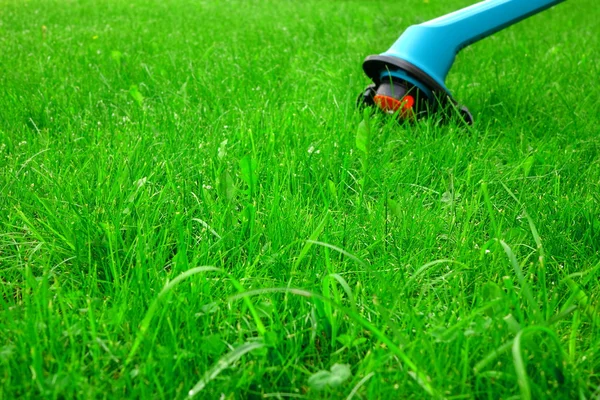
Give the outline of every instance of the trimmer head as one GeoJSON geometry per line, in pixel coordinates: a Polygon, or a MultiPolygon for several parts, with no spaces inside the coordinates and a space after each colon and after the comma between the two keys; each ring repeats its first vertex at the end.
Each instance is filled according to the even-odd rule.
{"type": "Polygon", "coordinates": [[[386,113],[397,115],[399,119],[412,121],[435,113],[440,114],[447,118],[451,116],[453,111],[458,110],[459,114],[466,123],[470,124],[474,121],[467,108],[459,106],[449,93],[433,79],[420,69],[405,61],[397,58],[388,56],[374,55],[366,58],[363,64],[363,68],[366,74],[374,83],[368,86],[358,99],[359,106],[374,106],[386,113]]]}
{"type": "Polygon", "coordinates": [[[387,113],[392,113],[403,119],[414,119],[434,113],[441,114],[443,119],[448,119],[455,115],[460,115],[467,124],[474,122],[472,116],[466,107],[461,106],[453,99],[444,82],[457,54],[464,48],[496,32],[565,0],[485,0],[476,4],[424,23],[408,27],[397,41],[384,54],[366,57],[362,67],[366,74],[373,82],[359,98],[359,105],[375,106],[387,113]]]}

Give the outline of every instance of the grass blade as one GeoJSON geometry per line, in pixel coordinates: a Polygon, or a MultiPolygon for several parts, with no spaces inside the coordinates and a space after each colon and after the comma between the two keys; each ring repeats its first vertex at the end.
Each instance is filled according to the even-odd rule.
{"type": "Polygon", "coordinates": [[[360,388],[361,387],[373,376],[374,376],[374,372],[370,372],[357,383],[347,397],[346,400],[351,400],[356,394],[360,388]]]}
{"type": "Polygon", "coordinates": [[[322,220],[306,242],[294,264],[292,270],[295,271],[299,265],[306,256],[310,250],[313,244],[321,234],[325,227],[329,218],[329,213],[327,212],[322,220]]]}
{"type": "Polygon", "coordinates": [[[166,295],[178,284],[185,279],[197,274],[205,272],[224,272],[220,269],[212,266],[199,266],[186,271],[180,274],[170,282],[169,280],[150,305],[141,323],[133,344],[124,365],[126,366],[131,362],[147,332],[151,321],[155,314],[162,298],[166,295]]]}
{"type": "Polygon", "coordinates": [[[334,302],[330,299],[319,294],[300,289],[282,288],[267,288],[241,293],[229,298],[230,302],[247,296],[252,296],[267,293],[289,293],[317,299],[323,302],[326,302],[343,312],[349,317],[369,331],[383,343],[387,346],[389,350],[401,360],[409,369],[408,373],[425,391],[428,394],[435,397],[440,397],[438,392],[430,383],[423,369],[418,367],[414,361],[381,330],[357,312],[334,302]]]}
{"type": "Polygon", "coordinates": [[[500,240],[500,244],[501,244],[514,270],[518,280],[521,287],[521,290],[529,306],[531,312],[536,323],[542,323],[542,321],[539,307],[535,300],[533,296],[529,285],[526,280],[524,276],[521,268],[517,260],[515,255],[510,247],[502,240],[500,240]]]}
{"type": "Polygon", "coordinates": [[[418,277],[431,268],[437,265],[451,263],[457,264],[461,266],[466,267],[466,265],[460,262],[448,259],[441,259],[439,260],[435,260],[427,263],[423,265],[408,279],[403,288],[403,292],[407,290],[408,288],[418,277]]]}
{"type": "Polygon", "coordinates": [[[254,350],[264,347],[264,343],[260,342],[246,342],[220,358],[208,371],[206,371],[203,377],[188,393],[188,397],[193,397],[205,388],[207,384],[217,377],[222,371],[238,360],[244,355],[254,350]]]}
{"type": "Polygon", "coordinates": [[[531,390],[524,360],[523,360],[521,348],[522,346],[522,340],[524,336],[533,333],[538,332],[546,333],[553,341],[563,360],[566,360],[565,354],[562,348],[560,341],[554,332],[547,327],[539,326],[530,326],[520,331],[515,337],[512,348],[513,361],[516,373],[522,400],[531,400],[531,390]]]}

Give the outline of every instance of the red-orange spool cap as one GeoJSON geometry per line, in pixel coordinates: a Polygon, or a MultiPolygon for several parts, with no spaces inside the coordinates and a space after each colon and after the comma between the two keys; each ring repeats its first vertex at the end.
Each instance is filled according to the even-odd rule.
{"type": "Polygon", "coordinates": [[[384,111],[391,114],[395,113],[399,110],[401,110],[400,114],[403,116],[410,110],[411,110],[414,105],[415,99],[410,95],[406,95],[400,100],[394,98],[389,96],[383,95],[374,95],[374,101],[377,106],[384,111]]]}

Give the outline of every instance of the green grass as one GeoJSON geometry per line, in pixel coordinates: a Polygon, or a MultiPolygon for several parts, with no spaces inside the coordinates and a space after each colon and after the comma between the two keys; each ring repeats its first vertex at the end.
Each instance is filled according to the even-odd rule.
{"type": "Polygon", "coordinates": [[[460,54],[447,82],[457,98],[470,107],[476,119],[475,126],[438,125],[434,118],[406,126],[355,110],[354,100],[368,82],[360,69],[363,57],[385,51],[405,28],[471,3],[465,0],[393,1],[181,1],[0,0],[0,398],[186,398],[192,389],[198,398],[432,398],[598,398],[600,391],[600,102],[598,94],[600,27],[595,0],[569,1],[467,48],[460,54]]]}

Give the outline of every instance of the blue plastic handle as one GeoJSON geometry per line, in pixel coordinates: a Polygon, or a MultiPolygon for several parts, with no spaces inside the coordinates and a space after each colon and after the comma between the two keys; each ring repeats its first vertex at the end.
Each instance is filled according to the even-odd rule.
{"type": "Polygon", "coordinates": [[[424,71],[447,91],[444,81],[454,61],[456,54],[463,48],[494,33],[557,4],[566,0],[487,0],[427,22],[409,27],[383,56],[390,56],[402,59],[414,65],[424,71]]]}

